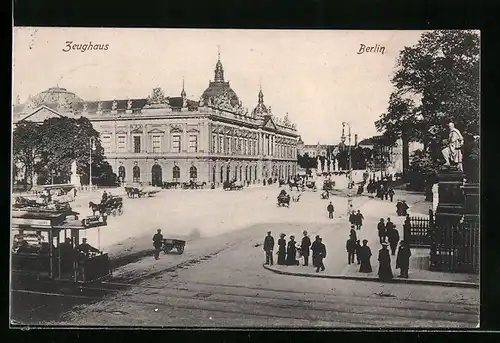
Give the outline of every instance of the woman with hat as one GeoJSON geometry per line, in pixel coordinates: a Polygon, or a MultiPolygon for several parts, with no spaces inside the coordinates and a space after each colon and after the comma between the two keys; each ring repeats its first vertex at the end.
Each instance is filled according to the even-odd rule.
{"type": "Polygon", "coordinates": [[[400,243],[400,246],[397,254],[396,265],[396,269],[400,268],[400,273],[399,277],[406,278],[408,278],[408,273],[410,261],[411,253],[411,251],[407,244],[402,240],[400,243]]]}
{"type": "Polygon", "coordinates": [[[277,255],[278,253],[278,257],[277,261],[278,265],[285,265],[286,247],[286,240],[283,238],[286,236],[283,232],[282,234],[281,232],[280,237],[278,240],[278,250],[277,255]]]}
{"type": "Polygon", "coordinates": [[[290,237],[290,241],[288,243],[287,250],[286,265],[298,265],[299,263],[300,262],[296,259],[297,255],[297,252],[295,238],[292,234],[290,237]]]}
{"type": "Polygon", "coordinates": [[[378,256],[379,266],[378,275],[380,280],[383,281],[389,281],[393,279],[393,276],[391,266],[391,260],[388,248],[388,243],[384,242],[382,244],[382,249],[379,250],[379,258],[378,256]]]}
{"type": "Polygon", "coordinates": [[[362,242],[363,246],[360,247],[358,251],[358,255],[361,263],[359,271],[363,273],[371,273],[372,269],[370,259],[372,255],[371,250],[367,245],[368,240],[364,239],[362,242]]]}

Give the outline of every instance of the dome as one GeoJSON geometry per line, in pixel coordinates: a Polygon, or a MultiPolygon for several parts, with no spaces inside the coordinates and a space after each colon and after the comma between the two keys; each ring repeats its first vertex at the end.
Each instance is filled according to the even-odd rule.
{"type": "Polygon", "coordinates": [[[53,109],[64,110],[70,110],[78,103],[83,102],[83,100],[72,92],[71,92],[64,88],[57,87],[53,87],[34,96],[29,99],[27,105],[31,107],[38,107],[44,105],[53,109]]]}
{"type": "Polygon", "coordinates": [[[232,90],[228,82],[224,82],[224,70],[222,64],[220,60],[220,53],[218,59],[214,72],[214,81],[209,83],[209,87],[202,93],[201,99],[205,104],[209,104],[209,99],[213,99],[224,96],[227,100],[228,98],[232,107],[239,106],[240,101],[234,90],[232,90]]]}

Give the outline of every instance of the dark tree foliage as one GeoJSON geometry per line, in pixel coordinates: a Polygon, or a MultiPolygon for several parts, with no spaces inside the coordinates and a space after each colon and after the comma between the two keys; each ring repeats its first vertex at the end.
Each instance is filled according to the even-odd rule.
{"type": "Polygon", "coordinates": [[[95,150],[92,151],[92,180],[95,185],[116,185],[116,178],[109,163],[105,160],[104,151],[99,138],[99,134],[92,126],[91,122],[87,118],[81,117],[77,119],[65,117],[46,119],[41,125],[30,122],[19,122],[14,132],[14,158],[35,171],[38,175],[39,183],[52,182],[53,176],[55,183],[65,183],[70,181],[72,161],[76,160],[77,170],[82,177],[82,184],[88,184],[89,178],[89,168],[91,144],[91,136],[94,140],[95,150]]]}
{"type": "Polygon", "coordinates": [[[308,153],[303,154],[305,155],[298,154],[298,163],[301,168],[306,169],[313,169],[317,168],[317,159],[314,158],[309,156],[308,153]]]}
{"type": "MultiPolygon", "coordinates": [[[[401,51],[396,67],[396,71],[392,80],[394,90],[390,97],[387,112],[381,115],[380,119],[375,123],[378,130],[383,132],[387,140],[393,142],[397,139],[418,141],[424,144],[424,151],[428,157],[424,160],[430,163],[429,167],[437,168],[442,162],[440,152],[443,146],[443,140],[447,138],[449,131],[446,125],[452,121],[463,134],[467,147],[472,144],[471,137],[479,135],[479,63],[480,41],[478,33],[474,31],[438,30],[423,34],[418,43],[401,51]]],[[[464,152],[464,164],[474,164],[474,157],[464,152]]]]}

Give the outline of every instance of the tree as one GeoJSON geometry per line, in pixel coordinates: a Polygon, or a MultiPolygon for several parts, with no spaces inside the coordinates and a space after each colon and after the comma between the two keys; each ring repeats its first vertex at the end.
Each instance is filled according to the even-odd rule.
{"type": "Polygon", "coordinates": [[[421,191],[426,191],[426,200],[431,201],[432,199],[432,186],[437,180],[437,172],[439,164],[430,154],[428,151],[422,150],[418,150],[413,153],[412,161],[408,175],[409,187],[410,190],[421,191]]]}
{"type": "MultiPolygon", "coordinates": [[[[24,178],[23,183],[26,185],[33,183],[32,177],[37,159],[39,159],[41,155],[41,133],[37,124],[29,121],[21,121],[17,124],[13,134],[13,161],[15,166],[17,164],[22,171],[24,178]]],[[[17,171],[17,166],[15,170],[17,171]]]]}
{"type": "Polygon", "coordinates": [[[424,144],[424,150],[429,153],[434,163],[441,159],[442,140],[448,137],[447,123],[454,122],[457,128],[461,130],[464,136],[479,135],[479,55],[480,47],[478,34],[473,31],[445,30],[424,33],[419,41],[415,46],[407,47],[401,52],[396,65],[396,71],[392,80],[395,89],[390,97],[388,109],[376,123],[377,130],[384,132],[384,136],[390,141],[394,142],[397,138],[402,138],[405,146],[410,139],[424,144]]]}

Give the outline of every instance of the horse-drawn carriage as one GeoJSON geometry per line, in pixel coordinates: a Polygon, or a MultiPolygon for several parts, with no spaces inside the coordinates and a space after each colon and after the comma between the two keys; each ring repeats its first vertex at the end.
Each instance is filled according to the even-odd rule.
{"type": "Polygon", "coordinates": [[[305,181],[303,189],[305,190],[306,189],[311,190],[315,192],[317,191],[317,187],[315,181],[313,181],[307,180],[309,181],[305,181]]]}
{"type": "Polygon", "coordinates": [[[329,194],[330,195],[328,191],[326,190],[322,192],[321,195],[321,199],[326,200],[330,199],[329,198],[329,194]]]}
{"type": "Polygon", "coordinates": [[[198,182],[191,180],[188,182],[184,182],[180,185],[182,185],[182,189],[203,189],[204,186],[206,186],[206,182],[198,182]]]}
{"type": "Polygon", "coordinates": [[[89,207],[92,211],[94,216],[98,211],[101,215],[105,214],[108,215],[112,215],[114,216],[123,214],[123,201],[122,197],[113,196],[109,195],[107,199],[102,201],[98,204],[92,203],[94,202],[89,202],[89,207]]]}
{"type": "Polygon", "coordinates": [[[289,207],[291,198],[289,194],[287,194],[283,189],[278,196],[277,199],[277,206],[280,207],[284,206],[289,207]]]}
{"type": "Polygon", "coordinates": [[[225,181],[223,184],[223,189],[226,190],[242,190],[244,186],[243,185],[242,183],[238,181],[234,181],[230,182],[229,181],[225,181]]]}
{"type": "Polygon", "coordinates": [[[136,194],[140,199],[142,196],[146,196],[150,197],[155,194],[161,191],[161,187],[146,186],[146,187],[143,186],[139,184],[140,185],[134,185],[126,186],[124,187],[127,195],[130,198],[135,198],[136,194]]]}
{"type": "Polygon", "coordinates": [[[325,191],[330,191],[334,190],[335,185],[335,181],[328,180],[324,180],[323,184],[323,188],[321,188],[325,191]]]}

